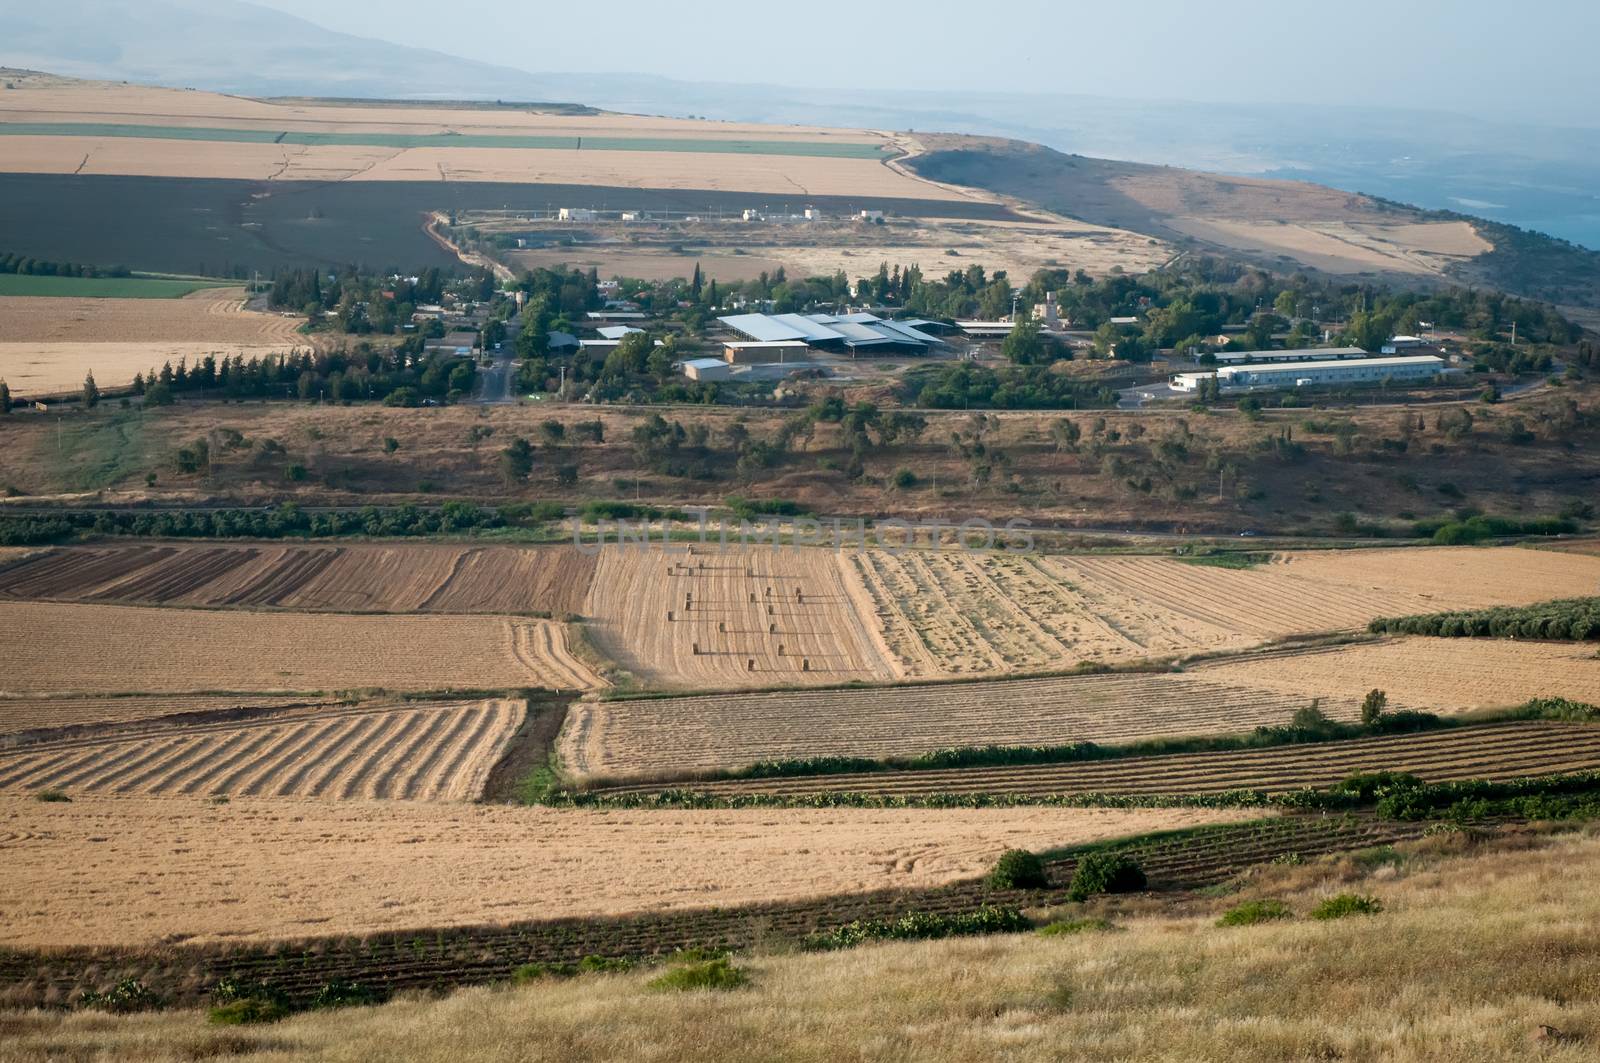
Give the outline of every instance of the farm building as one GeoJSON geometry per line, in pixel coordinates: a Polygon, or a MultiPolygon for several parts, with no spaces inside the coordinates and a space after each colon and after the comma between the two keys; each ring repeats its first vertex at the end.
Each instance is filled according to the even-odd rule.
{"type": "Polygon", "coordinates": [[[1222,391],[1249,391],[1378,383],[1383,381],[1412,382],[1431,381],[1446,372],[1444,360],[1433,356],[1372,358],[1285,364],[1222,367],[1212,373],[1184,373],[1173,377],[1172,386],[1177,391],[1196,391],[1206,379],[1215,377],[1222,391]]]}
{"type": "Polygon", "coordinates": [[[547,347],[549,351],[575,350],[579,349],[579,341],[577,337],[567,332],[553,330],[547,333],[547,347]]]}
{"type": "Polygon", "coordinates": [[[586,319],[593,322],[620,321],[624,322],[631,321],[642,321],[647,320],[648,314],[639,311],[615,310],[604,310],[586,312],[586,319]]]}
{"type": "Polygon", "coordinates": [[[614,340],[620,340],[629,335],[641,333],[645,330],[630,326],[622,325],[615,326],[604,326],[595,330],[603,339],[614,340]]]}
{"type": "Polygon", "coordinates": [[[728,362],[715,358],[698,358],[683,361],[679,367],[688,379],[699,381],[727,380],[731,375],[734,369],[728,362]]]}
{"type": "Polygon", "coordinates": [[[725,325],[756,343],[797,343],[823,350],[841,350],[851,354],[904,352],[923,353],[944,343],[939,338],[919,330],[908,323],[885,320],[868,312],[838,316],[822,314],[749,314],[726,316],[718,319],[725,325]]]}
{"type": "Polygon", "coordinates": [[[980,339],[1002,339],[1010,335],[1017,325],[1013,321],[957,321],[956,324],[962,333],[970,337],[980,339]]]}
{"type": "Polygon", "coordinates": [[[1237,352],[1219,352],[1213,356],[1219,365],[1230,365],[1336,361],[1368,358],[1368,352],[1358,347],[1320,348],[1282,351],[1268,350],[1237,352]]]}
{"type": "Polygon", "coordinates": [[[558,220],[573,222],[595,222],[598,218],[598,212],[592,209],[580,208],[568,208],[564,207],[559,210],[558,220]]]}
{"type": "Polygon", "coordinates": [[[1427,340],[1416,336],[1395,336],[1381,347],[1381,353],[1385,355],[1395,355],[1403,352],[1416,350],[1430,346],[1427,340]]]}
{"type": "Polygon", "coordinates": [[[796,340],[779,341],[732,341],[724,344],[724,360],[729,364],[780,364],[804,359],[810,348],[806,341],[796,340]]]}
{"type": "Polygon", "coordinates": [[[426,340],[424,344],[425,351],[441,351],[461,356],[470,356],[473,350],[479,344],[479,334],[474,332],[451,332],[440,338],[426,340]]]}

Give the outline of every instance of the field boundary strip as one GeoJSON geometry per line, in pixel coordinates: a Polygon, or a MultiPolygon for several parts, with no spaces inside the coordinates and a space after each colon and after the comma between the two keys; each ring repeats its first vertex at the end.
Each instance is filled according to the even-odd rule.
{"type": "Polygon", "coordinates": [[[571,150],[759,155],[878,160],[887,157],[886,145],[859,142],[771,141],[747,139],[545,136],[438,133],[428,134],[281,131],[216,127],[182,127],[108,123],[44,123],[0,122],[0,135],[55,137],[96,137],[312,146],[413,148],[476,148],[530,150],[571,150]]]}

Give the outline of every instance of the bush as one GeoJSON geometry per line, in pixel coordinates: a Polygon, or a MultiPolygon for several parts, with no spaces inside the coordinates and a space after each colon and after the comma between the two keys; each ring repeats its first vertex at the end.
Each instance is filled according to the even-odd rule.
{"type": "Polygon", "coordinates": [[[66,792],[56,789],[39,790],[35,795],[35,800],[44,803],[69,803],[73,800],[66,792]]]}
{"type": "Polygon", "coordinates": [[[275,1023],[287,1017],[290,1013],[289,1007],[282,1000],[247,997],[212,1007],[208,1014],[208,1021],[214,1025],[242,1025],[275,1023]]]}
{"type": "Polygon", "coordinates": [[[647,982],[648,989],[661,992],[682,991],[724,991],[736,989],[748,984],[748,978],[744,971],[734,966],[728,957],[719,958],[677,967],[647,982]]]}
{"type": "Polygon", "coordinates": [[[998,889],[1040,889],[1048,887],[1049,883],[1043,861],[1034,853],[1020,849],[1012,849],[1002,854],[988,878],[988,885],[998,889]]]}
{"type": "Polygon", "coordinates": [[[1222,915],[1216,923],[1220,927],[1247,926],[1290,918],[1292,913],[1284,903],[1277,900],[1268,899],[1249,901],[1239,904],[1222,915]]]}
{"type": "Polygon", "coordinates": [[[1041,936],[1064,936],[1088,933],[1109,932],[1118,929],[1111,921],[1101,918],[1089,918],[1085,919],[1055,921],[1038,929],[1037,933],[1041,936]]]}
{"type": "Polygon", "coordinates": [[[330,1009],[378,1004],[382,998],[379,992],[369,987],[356,983],[335,979],[321,986],[308,1004],[312,1010],[330,1009]]]}
{"type": "Polygon", "coordinates": [[[80,1000],[80,1006],[120,1014],[161,1009],[165,1002],[143,982],[131,977],[118,982],[109,990],[103,993],[96,991],[87,992],[80,1000]]]}
{"type": "Polygon", "coordinates": [[[806,942],[806,947],[815,950],[834,950],[852,947],[873,940],[927,940],[958,936],[972,936],[997,933],[1016,933],[1030,929],[1030,922],[1015,909],[985,905],[975,911],[948,916],[924,912],[913,912],[893,920],[859,921],[811,935],[806,942]]]}
{"type": "Polygon", "coordinates": [[[1078,862],[1068,893],[1068,898],[1073,901],[1083,901],[1098,894],[1139,892],[1147,886],[1147,878],[1138,862],[1127,853],[1091,852],[1078,862]]]}
{"type": "Polygon", "coordinates": [[[1381,904],[1373,897],[1350,894],[1341,894],[1324,900],[1310,914],[1311,918],[1321,920],[1332,920],[1354,915],[1370,915],[1379,913],[1383,910],[1381,904]]]}

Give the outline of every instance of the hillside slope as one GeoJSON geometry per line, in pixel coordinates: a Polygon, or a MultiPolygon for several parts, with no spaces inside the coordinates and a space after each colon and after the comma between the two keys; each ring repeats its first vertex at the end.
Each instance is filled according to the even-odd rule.
{"type": "Polygon", "coordinates": [[[1274,269],[1304,269],[1337,276],[1367,277],[1411,284],[1452,282],[1485,285],[1558,304],[1600,306],[1600,254],[1550,237],[1449,212],[1431,212],[1369,196],[1343,192],[1310,183],[1240,177],[1070,155],[1021,141],[954,135],[918,135],[926,150],[904,163],[928,179],[979,188],[1034,203],[1081,220],[1136,231],[1188,248],[1240,257],[1274,269]]]}

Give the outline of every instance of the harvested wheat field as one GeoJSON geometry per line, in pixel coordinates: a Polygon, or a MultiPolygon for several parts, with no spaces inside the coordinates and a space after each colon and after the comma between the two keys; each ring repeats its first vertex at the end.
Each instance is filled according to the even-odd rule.
{"type": "Polygon", "coordinates": [[[865,588],[895,663],[910,676],[1002,674],[1067,668],[1085,661],[1114,662],[1248,648],[1293,635],[1362,629],[1374,617],[1499,604],[1526,604],[1572,593],[1572,587],[1600,585],[1600,559],[1533,550],[1463,548],[1285,553],[1269,564],[1241,570],[1196,565],[1158,556],[1033,556],[955,552],[859,552],[849,556],[850,569],[865,588]]]}
{"type": "Polygon", "coordinates": [[[356,689],[431,690],[536,687],[582,690],[597,681],[569,652],[564,627],[551,621],[499,617],[371,616],[146,609],[118,606],[0,602],[0,694],[255,691],[314,691],[356,689]]]}
{"type": "Polygon", "coordinates": [[[1268,691],[1347,702],[1372,689],[1384,689],[1392,706],[1444,713],[1515,705],[1536,697],[1561,697],[1593,704],[1600,703],[1600,664],[1592,644],[1414,637],[1392,639],[1331,649],[1254,655],[1194,667],[1187,674],[1195,680],[1227,687],[1248,686],[1268,691]]]}
{"type": "Polygon", "coordinates": [[[171,717],[213,717],[258,710],[303,708],[338,704],[334,699],[302,696],[178,694],[156,695],[137,694],[113,696],[0,696],[0,749],[33,736],[25,733],[50,732],[51,738],[103,725],[125,724],[171,717]]]}
{"type": "Polygon", "coordinates": [[[1261,810],[789,810],[601,812],[447,804],[239,798],[221,806],[201,797],[77,796],[69,803],[44,803],[17,793],[0,797],[0,839],[9,871],[0,878],[0,944],[21,947],[269,939],[739,904],[899,886],[928,886],[981,874],[1008,847],[1039,849],[1176,827],[1259,818],[1261,810]]]}
{"type": "Polygon", "coordinates": [[[167,722],[101,729],[98,733],[30,744],[0,755],[0,789],[34,791],[56,789],[79,793],[275,796],[460,801],[481,798],[488,775],[526,716],[523,701],[494,700],[450,705],[361,706],[243,714],[235,720],[167,722]]]}
{"type": "Polygon", "coordinates": [[[893,678],[895,674],[869,629],[857,595],[843,573],[836,552],[816,549],[731,548],[724,551],[699,546],[696,553],[604,546],[583,613],[590,621],[586,630],[599,652],[624,671],[650,686],[716,688],[830,683],[893,678]]]}
{"type": "MultiPolygon", "coordinates": [[[[665,779],[744,767],[761,760],[835,756],[889,758],[965,746],[1059,744],[1083,741],[1122,743],[1152,738],[1244,732],[1262,724],[1283,724],[1314,692],[1255,688],[1218,677],[1165,673],[1137,673],[858,690],[802,691],[572,704],[558,746],[564,771],[577,781],[638,778],[665,779]]],[[[1324,708],[1332,717],[1356,718],[1361,694],[1324,699],[1324,708]]]]}
{"type": "Polygon", "coordinates": [[[0,598],[372,613],[484,613],[563,616],[581,609],[595,569],[595,559],[569,547],[467,547],[435,544],[311,546],[266,543],[251,545],[120,545],[57,549],[0,572],[0,598]]]}
{"type": "MultiPolygon", "coordinates": [[[[709,782],[696,785],[695,789],[726,797],[766,794],[793,796],[827,793],[859,793],[905,797],[965,793],[1036,795],[1103,793],[1177,795],[1247,789],[1280,792],[1309,787],[1328,787],[1363,772],[1389,771],[1410,772],[1431,783],[1469,779],[1504,779],[1600,769],[1600,727],[1574,723],[1520,722],[1422,733],[1263,749],[1131,758],[1097,762],[933,770],[900,771],[709,782]]],[[[656,787],[634,784],[605,792],[649,792],[656,787]]]]}
{"type": "Polygon", "coordinates": [[[180,299],[0,297],[0,375],[19,396],[76,391],[90,371],[103,388],[129,384],[135,375],[187,357],[192,363],[208,354],[256,356],[312,347],[311,339],[298,333],[301,318],[245,310],[242,289],[201,289],[180,299]]]}

